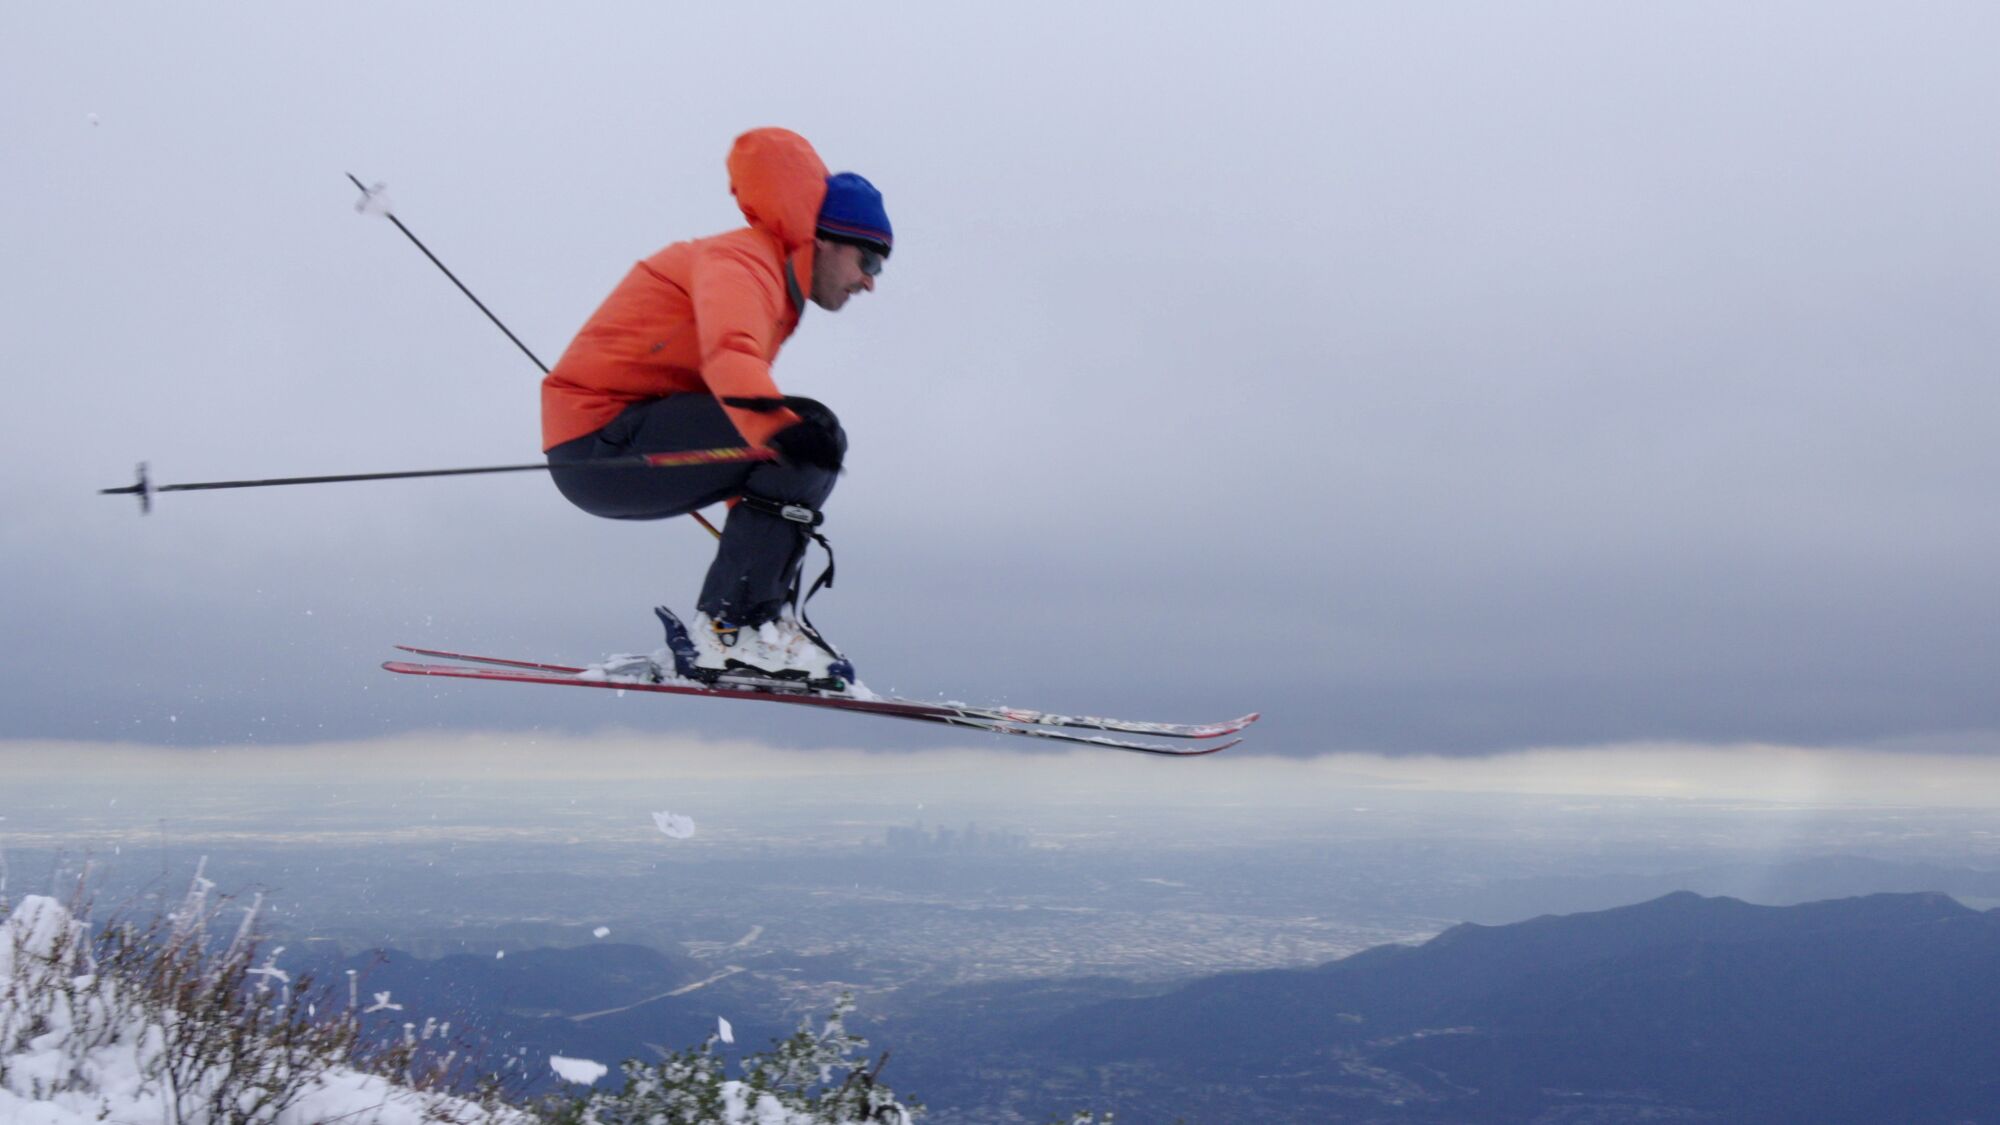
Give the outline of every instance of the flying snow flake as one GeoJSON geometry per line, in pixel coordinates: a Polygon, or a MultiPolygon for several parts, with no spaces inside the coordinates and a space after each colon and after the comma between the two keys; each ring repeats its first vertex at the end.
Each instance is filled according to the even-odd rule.
{"type": "Polygon", "coordinates": [[[373,993],[374,999],[374,1004],[363,1010],[363,1014],[381,1011],[399,1011],[403,1010],[403,1005],[391,1002],[391,991],[382,991],[373,993]]]}
{"type": "Polygon", "coordinates": [[[88,124],[94,127],[100,125],[100,119],[98,114],[94,113],[87,113],[85,117],[88,124]]]}
{"type": "Polygon", "coordinates": [[[695,833],[695,822],[689,817],[667,811],[655,811],[652,816],[658,830],[670,838],[683,839],[692,837],[695,833]]]}
{"type": "Polygon", "coordinates": [[[495,958],[497,960],[505,958],[505,950],[500,950],[496,951],[495,958]]]}
{"type": "Polygon", "coordinates": [[[553,1070],[565,1081],[587,1085],[592,1084],[608,1072],[608,1066],[592,1060],[567,1058],[562,1056],[550,1056],[550,1063],[553,1070]]]}
{"type": "Polygon", "coordinates": [[[730,1022],[726,1018],[718,1016],[718,1036],[724,1044],[734,1044],[733,1028],[730,1022]]]}
{"type": "Polygon", "coordinates": [[[601,939],[607,937],[611,932],[609,928],[604,926],[598,926],[593,931],[594,936],[601,939]]]}

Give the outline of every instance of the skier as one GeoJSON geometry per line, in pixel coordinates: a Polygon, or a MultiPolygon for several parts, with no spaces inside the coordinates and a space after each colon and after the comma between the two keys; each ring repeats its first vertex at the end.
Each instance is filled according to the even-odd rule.
{"type": "Polygon", "coordinates": [[[851,662],[801,619],[799,585],[804,555],[844,460],[847,439],[834,413],[815,400],[780,393],[770,366],[802,317],[806,300],[835,312],[858,292],[871,291],[894,240],[880,193],[862,176],[849,172],[831,175],[807,139],[785,129],[761,127],[737,138],[726,161],[731,189],[749,225],[720,235],[677,243],[636,264],[587,322],[542,384],[543,445],[557,488],[580,509],[606,518],[651,520],[683,515],[724,499],[733,503],[689,628],[698,676],[742,669],[840,691],[856,682],[851,662]],[[741,444],[775,451],[778,460],[675,470],[562,466],[598,458],[710,448],[741,444]]]}

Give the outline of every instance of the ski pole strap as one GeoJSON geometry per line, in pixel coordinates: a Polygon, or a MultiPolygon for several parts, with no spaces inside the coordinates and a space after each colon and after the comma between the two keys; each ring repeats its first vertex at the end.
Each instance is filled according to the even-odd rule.
{"type": "Polygon", "coordinates": [[[795,603],[799,608],[802,622],[804,618],[804,603],[822,588],[831,589],[834,583],[835,565],[834,553],[829,540],[823,533],[815,531],[809,533],[812,539],[817,542],[826,553],[828,558],[827,566],[801,598],[795,587],[794,591],[795,603]]]}
{"type": "Polygon", "coordinates": [[[830,542],[824,534],[816,530],[810,530],[806,533],[820,545],[827,555],[827,566],[806,592],[801,597],[795,583],[793,591],[793,602],[801,629],[814,643],[837,659],[843,657],[840,652],[827,643],[810,620],[805,607],[807,602],[822,588],[832,589],[835,572],[835,557],[830,542]]]}

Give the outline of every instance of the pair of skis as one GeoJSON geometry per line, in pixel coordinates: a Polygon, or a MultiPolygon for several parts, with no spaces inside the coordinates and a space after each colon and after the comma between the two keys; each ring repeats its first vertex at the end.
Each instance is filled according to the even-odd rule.
{"type": "Polygon", "coordinates": [[[502,682],[543,684],[783,703],[929,722],[974,730],[1157,755],[1187,757],[1214,753],[1240,743],[1239,734],[1260,716],[1254,713],[1221,723],[1189,724],[1131,721],[1059,714],[1012,707],[980,707],[957,703],[932,703],[898,698],[866,697],[812,690],[786,681],[732,674],[713,684],[682,678],[646,657],[615,658],[602,664],[586,667],[508,659],[399,645],[400,650],[420,656],[457,662],[444,664],[386,661],[384,669],[403,674],[502,682]],[[1111,734],[1136,734],[1196,741],[1200,746],[1181,746],[1117,738],[1111,734]],[[1103,731],[1108,734],[1071,733],[1077,730],[1103,731]]]}

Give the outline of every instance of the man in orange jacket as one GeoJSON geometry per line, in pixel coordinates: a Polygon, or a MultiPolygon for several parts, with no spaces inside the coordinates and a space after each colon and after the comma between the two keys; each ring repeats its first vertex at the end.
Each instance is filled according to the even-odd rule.
{"type": "Polygon", "coordinates": [[[807,300],[833,312],[861,291],[871,291],[894,240],[879,191],[854,172],[831,175],[806,139],[787,130],[763,127],[738,137],[727,160],[731,189],[749,225],[726,233],[669,246],[637,264],[590,318],[542,384],[543,443],[557,488],[582,510],[612,519],[659,519],[686,514],[718,501],[734,502],[690,627],[695,674],[707,678],[737,668],[843,691],[855,682],[852,664],[795,614],[803,555],[845,458],[846,437],[834,413],[814,400],[781,394],[770,366],[803,315],[807,300]],[[777,461],[674,469],[564,466],[611,457],[740,445],[771,449],[777,461]]]}

